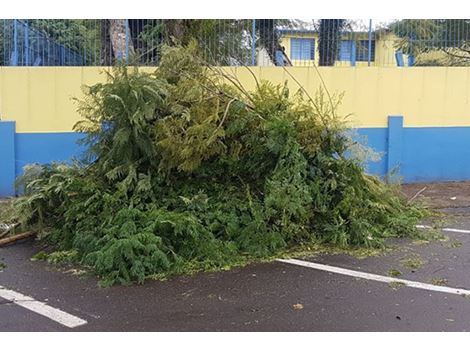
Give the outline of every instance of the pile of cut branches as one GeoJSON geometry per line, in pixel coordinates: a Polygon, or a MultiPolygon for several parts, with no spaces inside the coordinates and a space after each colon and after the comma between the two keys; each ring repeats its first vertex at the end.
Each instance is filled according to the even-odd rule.
{"type": "Polygon", "coordinates": [[[353,142],[336,110],[339,101],[337,97],[327,97],[321,92],[311,98],[301,89],[292,95],[286,86],[257,81],[256,90],[248,92],[233,76],[199,62],[195,44],[185,48],[167,48],[157,72],[147,73],[132,68],[118,67],[108,74],[108,81],[87,88],[86,97],[78,104],[84,120],[75,127],[77,131],[87,133],[88,158],[74,165],[46,165],[31,168],[22,178],[24,197],[16,201],[16,220],[40,232],[57,250],[73,252],[73,261],[92,268],[101,278],[103,284],[142,282],[149,276],[220,268],[258,258],[263,258],[300,246],[315,243],[328,243],[343,247],[359,246],[380,247],[386,237],[412,234],[423,211],[406,203],[394,188],[364,173],[363,162],[349,153],[353,142]]]}

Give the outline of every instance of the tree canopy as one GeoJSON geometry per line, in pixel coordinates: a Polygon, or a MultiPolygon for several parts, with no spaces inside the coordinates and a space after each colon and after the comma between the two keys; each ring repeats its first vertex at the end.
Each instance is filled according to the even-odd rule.
{"type": "Polygon", "coordinates": [[[392,23],[389,27],[400,39],[395,46],[406,54],[411,54],[418,58],[417,64],[458,65],[466,65],[470,64],[470,19],[443,19],[439,20],[431,19],[405,19],[392,23]],[[441,52],[444,55],[431,61],[419,61],[420,54],[434,52],[441,52]]]}

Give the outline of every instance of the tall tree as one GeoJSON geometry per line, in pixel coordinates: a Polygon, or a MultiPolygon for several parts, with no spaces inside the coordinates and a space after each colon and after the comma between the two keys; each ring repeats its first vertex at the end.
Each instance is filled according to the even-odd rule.
{"type": "Polygon", "coordinates": [[[126,19],[111,19],[113,20],[108,20],[110,24],[109,29],[111,43],[114,54],[115,59],[122,60],[128,59],[128,55],[133,51],[132,45],[132,41],[126,37],[130,35],[127,30],[128,23],[126,19]]]}
{"type": "MultiPolygon", "coordinates": [[[[155,47],[162,44],[171,45],[187,45],[192,39],[196,39],[201,49],[202,53],[210,63],[225,65],[238,64],[249,64],[251,55],[251,37],[253,37],[252,28],[252,20],[236,19],[173,19],[169,20],[130,20],[130,25],[133,42],[137,40],[136,49],[155,47]]],[[[255,23],[257,41],[256,46],[265,50],[270,60],[275,64],[286,64],[290,63],[280,43],[280,34],[277,26],[290,26],[291,20],[257,19],[255,23]],[[279,59],[279,54],[283,55],[283,63],[279,59]]]]}
{"type": "Polygon", "coordinates": [[[239,35],[240,31],[232,29],[236,20],[186,19],[148,20],[135,19],[137,20],[130,20],[131,37],[137,52],[142,56],[142,60],[146,62],[151,61],[158,64],[158,59],[160,48],[163,44],[171,46],[178,45],[187,45],[193,39],[197,40],[202,50],[209,56],[213,56],[221,59],[222,63],[228,63],[223,60],[235,52],[236,52],[241,41],[240,37],[236,39],[234,38],[239,35]]]}
{"type": "Polygon", "coordinates": [[[318,42],[319,52],[319,66],[333,66],[336,60],[340,45],[341,39],[341,32],[346,24],[346,19],[321,19],[319,27],[319,38],[318,42]]]}

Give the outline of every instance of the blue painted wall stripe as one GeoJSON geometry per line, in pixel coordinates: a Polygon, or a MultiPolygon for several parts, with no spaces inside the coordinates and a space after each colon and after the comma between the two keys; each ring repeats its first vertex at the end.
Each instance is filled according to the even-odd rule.
{"type": "Polygon", "coordinates": [[[403,179],[407,182],[457,181],[470,180],[470,127],[427,127],[423,128],[403,128],[403,144],[402,148],[403,152],[401,172],[403,179]]]}
{"type": "Polygon", "coordinates": [[[388,119],[387,149],[386,151],[387,153],[387,173],[394,173],[399,174],[402,161],[403,135],[403,116],[389,116],[388,119]]]}
{"type": "MultiPolygon", "coordinates": [[[[384,176],[395,168],[399,168],[399,174],[404,182],[424,182],[447,181],[470,180],[470,127],[443,127],[403,128],[403,116],[389,116],[389,128],[362,128],[357,130],[360,136],[365,136],[368,146],[379,152],[384,153],[380,161],[367,163],[366,169],[369,173],[384,176]]],[[[15,122],[0,121],[0,196],[9,196],[14,195],[14,179],[21,174],[25,165],[33,163],[49,163],[55,161],[70,161],[74,156],[78,157],[84,151],[84,147],[75,143],[84,135],[76,133],[15,133],[15,122]]]]}
{"type": "Polygon", "coordinates": [[[0,196],[9,196],[14,195],[15,169],[15,121],[0,121],[0,196]]]}
{"type": "Polygon", "coordinates": [[[71,132],[69,133],[16,133],[16,149],[15,170],[16,176],[21,175],[24,166],[28,164],[37,163],[44,164],[54,162],[70,161],[74,157],[79,157],[84,150],[84,147],[78,144],[79,139],[83,138],[84,134],[71,132]]]}
{"type": "Polygon", "coordinates": [[[369,162],[366,166],[367,171],[373,174],[384,176],[391,171],[388,167],[399,164],[399,174],[403,182],[410,183],[423,182],[456,181],[470,180],[470,127],[424,127],[422,128],[401,128],[401,144],[389,144],[388,140],[390,132],[387,128],[370,128],[358,129],[358,133],[367,137],[367,144],[374,149],[384,154],[381,160],[377,162],[369,162]],[[400,147],[401,151],[396,149],[400,147]]]}
{"type": "Polygon", "coordinates": [[[15,179],[22,174],[24,166],[35,163],[44,164],[54,162],[70,162],[74,157],[78,157],[84,152],[84,146],[77,144],[78,140],[84,137],[84,134],[76,133],[72,132],[68,133],[15,133],[15,122],[10,122],[0,121],[0,197],[15,195],[15,179]]]}
{"type": "Polygon", "coordinates": [[[359,141],[365,144],[374,150],[382,154],[380,160],[375,162],[370,162],[366,164],[366,171],[371,174],[380,175],[385,175],[387,172],[386,154],[387,146],[387,140],[388,128],[361,128],[357,130],[359,135],[359,141]]]}

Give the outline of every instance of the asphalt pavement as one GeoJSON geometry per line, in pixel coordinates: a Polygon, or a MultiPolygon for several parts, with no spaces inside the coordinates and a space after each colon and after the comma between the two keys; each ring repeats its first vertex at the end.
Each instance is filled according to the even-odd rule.
{"type": "MultiPolygon", "coordinates": [[[[77,271],[58,268],[45,262],[29,260],[40,248],[35,241],[27,241],[0,249],[0,259],[6,266],[0,273],[0,287],[31,297],[37,302],[85,320],[86,324],[71,328],[20,305],[12,299],[0,298],[0,331],[466,331],[470,330],[470,298],[459,295],[384,283],[280,262],[260,263],[219,273],[200,273],[193,276],[182,276],[163,281],[148,281],[143,285],[100,288],[95,277],[88,275],[77,275],[77,271]]],[[[362,272],[440,286],[470,290],[470,234],[443,231],[443,239],[428,242],[399,239],[389,243],[394,249],[384,255],[360,259],[346,254],[311,256],[302,260],[362,272]]],[[[447,210],[454,215],[445,226],[470,230],[470,208],[447,210]]]]}

